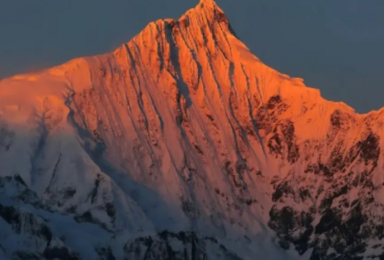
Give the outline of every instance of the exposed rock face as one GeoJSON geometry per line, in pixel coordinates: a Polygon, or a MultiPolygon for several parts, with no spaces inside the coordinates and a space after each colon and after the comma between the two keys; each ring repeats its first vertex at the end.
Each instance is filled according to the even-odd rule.
{"type": "Polygon", "coordinates": [[[384,135],[383,124],[383,110],[360,116],[345,104],[323,100],[318,90],[306,87],[301,79],[293,79],[268,67],[252,54],[234,33],[223,11],[212,0],[202,0],[196,7],[188,11],[178,20],[169,19],[152,22],[137,36],[111,53],[92,57],[80,58],[36,74],[19,75],[0,82],[0,259],[147,259],[227,259],[356,259],[383,258],[383,163],[381,149],[384,135]]]}
{"type": "Polygon", "coordinates": [[[168,259],[183,260],[187,259],[206,260],[212,259],[235,260],[241,260],[237,255],[229,251],[222,244],[218,243],[217,239],[212,237],[198,238],[194,232],[186,232],[173,233],[165,231],[153,237],[140,237],[125,245],[124,249],[126,253],[126,259],[146,259],[150,260],[161,259],[168,259]],[[211,251],[206,249],[211,247],[211,251]]]}
{"type": "Polygon", "coordinates": [[[44,205],[40,204],[36,194],[28,188],[19,176],[15,175],[14,177],[0,177],[0,195],[2,200],[0,203],[0,222],[2,234],[0,240],[2,254],[2,260],[6,257],[23,260],[34,259],[62,259],[75,260],[80,259],[77,253],[68,248],[63,240],[55,236],[53,232],[48,225],[47,220],[38,213],[40,210],[44,211],[44,205]]]}

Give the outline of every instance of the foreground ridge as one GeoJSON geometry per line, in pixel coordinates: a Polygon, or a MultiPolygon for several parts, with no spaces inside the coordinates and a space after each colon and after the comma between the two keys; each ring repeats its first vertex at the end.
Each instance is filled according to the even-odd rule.
{"type": "Polygon", "coordinates": [[[323,100],[318,90],[305,86],[302,79],[289,77],[263,64],[237,37],[223,11],[211,0],[201,0],[196,7],[189,10],[179,19],[162,19],[148,24],[143,31],[111,53],[95,56],[78,58],[41,72],[14,76],[0,82],[0,227],[3,233],[0,237],[0,259],[214,259],[370,259],[383,257],[382,231],[384,226],[382,194],[383,178],[382,140],[384,135],[382,110],[360,115],[343,103],[323,100]]]}

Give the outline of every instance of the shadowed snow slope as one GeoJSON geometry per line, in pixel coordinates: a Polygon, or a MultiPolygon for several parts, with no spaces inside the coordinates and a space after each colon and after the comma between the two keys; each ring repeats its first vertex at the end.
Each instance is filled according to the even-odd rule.
{"type": "Polygon", "coordinates": [[[382,111],[359,115],[347,105],[323,100],[318,90],[306,87],[302,80],[282,74],[263,64],[235,35],[224,12],[211,0],[203,0],[194,8],[189,10],[178,20],[166,19],[152,22],[137,36],[111,53],[97,56],[74,59],[65,64],[33,74],[20,75],[0,81],[0,259],[147,259],[209,259],[214,260],[229,259],[360,259],[382,255],[384,225],[383,212],[383,157],[381,151],[384,133],[382,111]]]}

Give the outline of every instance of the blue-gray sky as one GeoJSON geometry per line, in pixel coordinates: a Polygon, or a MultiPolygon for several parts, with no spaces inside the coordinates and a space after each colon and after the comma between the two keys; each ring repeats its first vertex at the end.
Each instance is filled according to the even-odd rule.
{"type": "MultiPolygon", "coordinates": [[[[240,38],[262,61],[280,71],[292,76],[304,78],[306,84],[320,89],[324,97],[333,100],[342,100],[360,112],[364,112],[384,106],[384,48],[384,0],[378,0],[289,0],[217,0],[218,5],[225,11],[234,29],[240,38]]],[[[56,1],[36,0],[0,0],[0,78],[23,72],[56,65],[78,56],[91,55],[110,51],[127,41],[140,31],[148,22],[161,18],[177,18],[187,10],[197,4],[198,0],[69,0],[56,1]]]]}

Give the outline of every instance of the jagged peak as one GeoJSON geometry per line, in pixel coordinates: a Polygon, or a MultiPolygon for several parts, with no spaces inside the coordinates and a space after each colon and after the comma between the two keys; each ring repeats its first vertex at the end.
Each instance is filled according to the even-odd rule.
{"type": "Polygon", "coordinates": [[[206,14],[212,13],[212,14],[216,12],[224,13],[224,11],[217,5],[215,1],[211,0],[200,0],[198,4],[193,8],[189,9],[186,13],[191,12],[197,12],[201,13],[202,12],[206,14]]]}
{"type": "MultiPolygon", "coordinates": [[[[218,6],[216,2],[212,0],[200,0],[198,4],[184,13],[179,19],[175,19],[171,18],[161,19],[151,22],[137,35],[129,42],[136,44],[138,48],[142,47],[143,39],[147,39],[146,43],[149,43],[150,37],[157,36],[165,33],[176,24],[179,23],[180,27],[189,26],[190,23],[185,23],[185,20],[198,19],[198,22],[192,23],[198,26],[220,24],[220,29],[230,29],[224,33],[229,32],[236,36],[230,27],[229,20],[222,9],[218,6]],[[229,27],[222,26],[224,22],[229,27]]],[[[1,80],[0,82],[5,85],[12,81],[12,85],[17,83],[22,87],[24,81],[31,83],[38,82],[40,78],[52,76],[66,78],[71,77],[73,81],[81,81],[84,83],[76,85],[83,87],[80,89],[91,88],[90,80],[90,70],[97,68],[103,59],[99,59],[103,55],[98,55],[93,57],[88,57],[77,58],[60,65],[50,68],[45,69],[39,72],[27,73],[16,75],[10,78],[1,80]]],[[[321,96],[320,90],[313,88],[307,87],[304,83],[302,79],[293,79],[289,76],[276,71],[277,75],[291,82],[289,86],[295,85],[296,86],[305,87],[305,91],[311,92],[316,98],[321,96]]],[[[329,103],[336,104],[347,111],[360,115],[353,108],[342,102],[337,102],[329,101],[329,103]]],[[[34,89],[35,93],[39,92],[46,93],[53,89],[50,84],[45,85],[39,84],[39,87],[34,89]]],[[[379,110],[361,114],[363,116],[368,116],[377,114],[384,115],[384,107],[379,110]]],[[[126,52],[127,42],[115,50],[113,54],[126,52]]],[[[268,73],[275,70],[263,64],[263,67],[267,68],[268,73]]],[[[14,93],[19,92],[15,86],[9,93],[14,93]]],[[[293,88],[286,88],[290,93],[293,92],[293,88]]],[[[113,53],[105,53],[106,57],[113,53]]],[[[195,33],[201,33],[198,29],[195,33]]],[[[210,31],[214,34],[216,30],[210,31]]],[[[241,47],[246,49],[245,45],[241,47]]],[[[59,81],[54,78],[55,82],[59,81]]],[[[188,33],[192,32],[189,29],[188,33]]],[[[252,54],[252,57],[257,57],[252,54]]],[[[238,44],[240,41],[236,41],[238,44]]],[[[6,97],[5,93],[3,96],[6,97]]]]}
{"type": "Polygon", "coordinates": [[[211,22],[218,21],[216,20],[220,19],[228,21],[228,19],[225,14],[223,10],[212,0],[201,0],[198,5],[194,8],[195,12],[200,13],[202,13],[206,15],[208,20],[211,22]]]}
{"type": "Polygon", "coordinates": [[[197,4],[196,8],[204,8],[208,10],[216,10],[214,9],[221,11],[222,13],[222,11],[218,5],[217,5],[215,1],[211,0],[200,0],[198,6],[197,4]]]}
{"type": "Polygon", "coordinates": [[[237,37],[230,24],[228,18],[222,9],[217,5],[215,1],[211,0],[201,0],[195,7],[188,10],[185,14],[180,17],[179,21],[182,21],[186,19],[198,19],[199,21],[207,24],[212,25],[216,23],[221,23],[225,24],[230,33],[237,37]]]}

